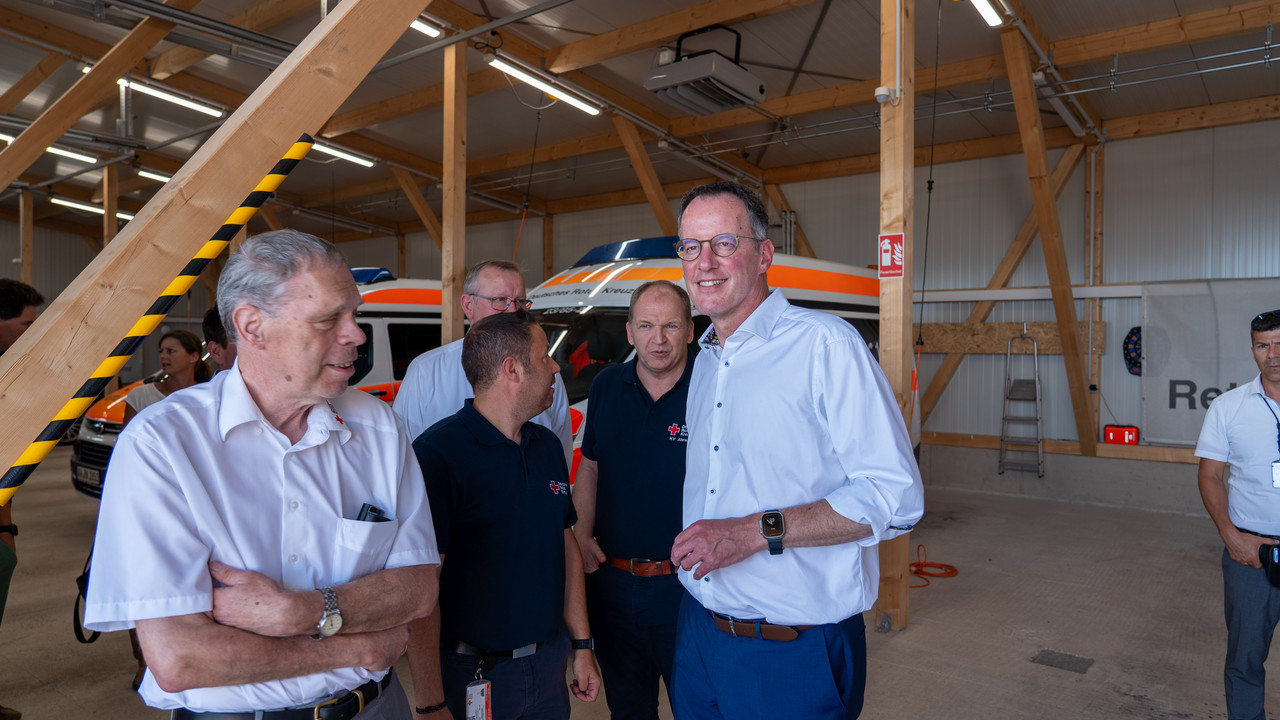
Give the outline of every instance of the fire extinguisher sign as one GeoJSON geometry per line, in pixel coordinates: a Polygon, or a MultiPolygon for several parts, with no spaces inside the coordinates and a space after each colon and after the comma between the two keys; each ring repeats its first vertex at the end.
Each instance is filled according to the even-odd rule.
{"type": "Polygon", "coordinates": [[[878,265],[879,279],[902,278],[904,273],[904,234],[900,233],[879,235],[878,246],[878,265]]]}

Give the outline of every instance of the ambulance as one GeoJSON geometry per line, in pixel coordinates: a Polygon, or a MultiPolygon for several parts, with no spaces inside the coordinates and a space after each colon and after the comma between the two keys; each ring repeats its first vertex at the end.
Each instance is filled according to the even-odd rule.
{"type": "MultiPolygon", "coordinates": [[[[628,342],[625,327],[632,291],[650,280],[668,280],[683,287],[683,267],[674,250],[675,236],[636,239],[599,246],[587,252],[576,264],[539,285],[527,296],[533,303],[531,311],[547,334],[551,356],[558,362],[569,399],[575,450],[571,475],[575,474],[581,457],[582,423],[587,411],[587,398],[593,378],[604,368],[629,361],[635,352],[628,342]]],[[[874,354],[878,348],[879,284],[875,270],[775,252],[768,278],[770,288],[779,288],[792,304],[824,311],[845,319],[858,331],[874,354]]],[[[690,348],[690,362],[698,348],[696,340],[710,324],[710,319],[694,310],[695,341],[690,348]]]]}
{"type": "MultiPolygon", "coordinates": [[[[441,282],[433,280],[397,279],[385,268],[353,268],[352,272],[364,301],[357,322],[367,339],[360,347],[350,384],[389,403],[393,401],[411,361],[422,353],[439,346],[441,337],[441,282]]],[[[102,484],[115,439],[123,427],[124,399],[132,388],[142,384],[159,380],[161,375],[156,373],[143,380],[126,386],[94,404],[84,415],[74,441],[71,460],[72,482],[77,490],[93,497],[101,497],[102,484]]]]}

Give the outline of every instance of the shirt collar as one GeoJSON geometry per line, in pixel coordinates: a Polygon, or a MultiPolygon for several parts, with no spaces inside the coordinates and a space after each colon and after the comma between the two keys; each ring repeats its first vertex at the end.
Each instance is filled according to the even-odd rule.
{"type": "MultiPolygon", "coordinates": [[[[638,376],[637,371],[638,358],[632,356],[632,359],[622,365],[623,379],[626,382],[636,386],[643,386],[638,376]]],[[[673,387],[677,387],[688,383],[692,372],[694,357],[686,357],[685,365],[680,378],[673,387]]]]}
{"type": "MultiPolygon", "coordinates": [[[[238,362],[229,369],[218,373],[211,382],[222,382],[218,415],[219,433],[224,441],[232,429],[247,423],[260,423],[271,426],[254,401],[245,383],[238,362]]],[[[345,443],[351,438],[351,430],[335,409],[332,401],[315,405],[308,412],[306,437],[318,432],[323,434],[310,444],[319,444],[331,434],[336,433],[340,443],[345,443]]]]}
{"type": "MultiPolygon", "coordinates": [[[[743,323],[738,328],[735,333],[747,333],[766,340],[770,339],[775,327],[790,304],[780,289],[774,288],[760,305],[756,307],[743,323]]],[[[713,323],[703,334],[699,340],[700,345],[707,350],[723,346],[724,339],[718,336],[713,323]]]]}
{"type": "MultiPolygon", "coordinates": [[[[479,443],[486,446],[494,446],[506,444],[513,445],[515,444],[500,431],[474,407],[474,398],[469,398],[464,401],[464,406],[457,414],[458,416],[471,432],[472,437],[479,443]]],[[[531,436],[527,421],[522,428],[522,439],[521,446],[527,445],[531,436]]]]}

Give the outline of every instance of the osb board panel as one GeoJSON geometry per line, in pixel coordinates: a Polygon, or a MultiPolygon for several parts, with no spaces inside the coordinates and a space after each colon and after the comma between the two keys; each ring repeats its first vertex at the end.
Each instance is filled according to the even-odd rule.
{"type": "MultiPolygon", "coordinates": [[[[1000,354],[1006,353],[1010,337],[1023,334],[1024,324],[1015,322],[977,323],[928,323],[923,326],[923,353],[939,354],[946,353],[1000,354]]],[[[1033,322],[1025,324],[1026,335],[1035,339],[1039,354],[1062,354],[1057,322],[1033,322]]],[[[1105,347],[1105,322],[1093,322],[1092,353],[1102,355],[1105,347]]],[[[1013,342],[1013,354],[1031,354],[1032,344],[1028,341],[1013,342]]],[[[1079,322],[1081,347],[1088,341],[1088,322],[1079,322]]],[[[915,325],[913,335],[919,331],[920,325],[915,325]]]]}

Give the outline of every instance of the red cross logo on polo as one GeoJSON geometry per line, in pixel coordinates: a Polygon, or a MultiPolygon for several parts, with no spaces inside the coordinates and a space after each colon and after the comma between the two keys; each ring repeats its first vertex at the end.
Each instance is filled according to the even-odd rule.
{"type": "Polygon", "coordinates": [[[555,494],[569,493],[568,484],[561,482],[552,480],[549,484],[551,491],[555,494]]]}
{"type": "Polygon", "coordinates": [[[682,427],[678,424],[673,423],[668,429],[670,435],[674,436],[679,434],[682,427]]]}

